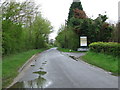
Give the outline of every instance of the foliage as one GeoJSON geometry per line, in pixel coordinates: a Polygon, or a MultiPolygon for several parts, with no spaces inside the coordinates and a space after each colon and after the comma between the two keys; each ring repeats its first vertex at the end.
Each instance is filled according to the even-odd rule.
{"type": "MultiPolygon", "coordinates": [[[[68,19],[67,26],[63,27],[63,25],[59,31],[61,33],[59,33],[57,38],[56,39],[57,43],[58,41],[58,46],[63,47],[61,48],[66,48],[75,49],[79,48],[80,44],[79,46],[80,38],[80,36],[87,36],[88,40],[88,44],[93,43],[91,42],[96,42],[101,41],[108,42],[110,40],[112,33],[112,32],[114,29],[111,25],[106,22],[107,18],[107,16],[105,15],[98,14],[100,15],[94,20],[90,18],[87,18],[86,14],[85,13],[82,8],[79,9],[77,5],[81,3],[79,2],[74,2],[73,1],[74,5],[73,4],[71,5],[69,14],[68,19]],[[76,42],[74,48],[70,46],[74,44],[73,43],[71,44],[68,43],[71,42],[67,40],[71,39],[71,41],[72,41],[71,37],[75,39],[76,40],[72,40],[76,42]],[[69,31],[72,30],[74,34],[72,35],[68,33],[72,31],[69,31]],[[69,30],[69,27],[71,27],[71,29],[69,30]]],[[[83,5],[79,6],[82,7],[82,6],[83,5]]]]}
{"type": "MultiPolygon", "coordinates": [[[[120,59],[120,58],[115,57],[111,55],[107,55],[102,53],[97,53],[89,51],[89,52],[86,53],[86,55],[82,56],[82,60],[86,61],[86,62],[94,65],[104,69],[111,72],[113,73],[111,74],[118,75],[118,71],[119,69],[118,68],[118,62],[120,59]]],[[[119,75],[120,75],[120,71],[119,71],[119,75]]]]}
{"type": "Polygon", "coordinates": [[[35,16],[38,12],[38,6],[35,6],[35,3],[28,1],[30,0],[21,3],[19,2],[9,2],[6,0],[7,1],[3,2],[2,7],[2,17],[3,15],[2,19],[5,20],[9,20],[15,23],[21,23],[27,26],[28,24],[29,26],[35,16]]]}
{"type": "Polygon", "coordinates": [[[37,6],[32,2],[26,1],[21,3],[17,2],[9,2],[5,1],[2,5],[2,11],[3,9],[2,18],[2,28],[3,32],[2,36],[3,38],[2,45],[3,55],[5,55],[18,52],[27,50],[32,49],[36,49],[40,48],[47,47],[48,40],[48,36],[51,32],[52,28],[50,22],[42,17],[40,13],[38,11],[38,6],[37,6]]]}
{"type": "Polygon", "coordinates": [[[80,36],[87,36],[88,38],[88,44],[93,43],[91,42],[103,41],[107,41],[105,42],[109,41],[109,40],[111,37],[113,29],[113,27],[109,25],[109,24],[105,22],[106,17],[107,18],[106,16],[104,20],[104,18],[103,19],[100,17],[104,17],[105,15],[100,15],[99,17],[94,20],[93,20],[89,18],[83,18],[85,19],[81,18],[83,19],[73,17],[73,18],[70,19],[69,25],[72,27],[73,27],[73,29],[76,33],[77,34],[80,36]]]}
{"type": "Polygon", "coordinates": [[[34,33],[35,45],[36,50],[37,49],[46,47],[46,43],[44,42],[48,42],[48,37],[49,33],[53,32],[51,31],[52,27],[53,26],[51,26],[49,21],[43,18],[39,15],[38,17],[37,15],[31,27],[32,29],[33,31],[34,29],[34,33]],[[41,42],[42,42],[42,43],[41,44],[41,42]]]}
{"type": "Polygon", "coordinates": [[[120,44],[119,43],[109,42],[93,42],[95,43],[91,43],[89,46],[91,51],[93,51],[99,53],[112,54],[110,55],[119,56],[120,54],[120,44]]]}
{"type": "Polygon", "coordinates": [[[77,9],[82,10],[83,10],[83,8],[81,2],[74,2],[70,5],[72,6],[70,7],[68,16],[67,25],[68,25],[71,18],[74,17],[74,11],[73,10],[77,8],[77,9]]]}
{"type": "Polygon", "coordinates": [[[110,39],[110,41],[115,42],[119,42],[120,44],[120,34],[119,36],[120,30],[120,22],[119,22],[117,23],[115,24],[117,25],[112,25],[112,28],[115,30],[112,31],[112,35],[110,39]]]}
{"type": "MultiPolygon", "coordinates": [[[[84,12],[82,7],[81,2],[73,2],[71,5],[68,17],[67,27],[72,27],[73,29],[71,30],[75,31],[78,36],[78,37],[80,43],[80,39],[79,37],[82,36],[87,36],[88,40],[88,44],[93,43],[91,42],[96,42],[100,41],[107,42],[111,39],[112,33],[114,29],[111,25],[106,22],[106,20],[109,18],[105,15],[98,14],[100,15],[95,19],[94,20],[90,18],[88,18],[85,12],[84,12]]],[[[79,47],[79,42],[78,45],[79,47]]]]}
{"type": "Polygon", "coordinates": [[[107,16],[105,15],[100,15],[99,13],[99,17],[98,17],[93,21],[95,21],[95,25],[98,32],[99,33],[96,33],[97,36],[96,41],[99,41],[108,42],[111,37],[112,33],[112,32],[114,29],[113,28],[109,23],[105,22],[107,20],[107,16]]]}
{"type": "Polygon", "coordinates": [[[74,14],[75,19],[76,18],[83,19],[87,17],[86,14],[83,10],[80,10],[77,8],[73,10],[74,14]]]}
{"type": "Polygon", "coordinates": [[[117,27],[118,31],[117,36],[118,34],[118,41],[120,44],[120,34],[119,36],[120,30],[120,22],[118,22],[118,26],[117,27]]]}
{"type": "MultiPolygon", "coordinates": [[[[78,41],[79,43],[78,38],[78,36],[76,34],[72,29],[73,28],[67,27],[66,29],[66,27],[62,30],[61,31],[56,38],[57,47],[58,46],[62,48],[67,48],[71,49],[76,50],[78,46],[78,41]]],[[[61,28],[60,27],[60,29],[61,29],[61,28]]]]}
{"type": "Polygon", "coordinates": [[[55,44],[58,44],[56,45],[62,48],[67,48],[76,50],[81,45],[79,45],[80,40],[80,36],[87,36],[88,45],[89,44],[93,42],[107,42],[111,39],[112,33],[114,29],[113,26],[112,26],[108,23],[105,21],[109,18],[105,15],[98,14],[100,15],[95,19],[94,20],[90,18],[88,18],[86,14],[83,10],[81,3],[82,2],[73,2],[71,5],[68,17],[67,24],[66,26],[61,26],[61,28],[59,30],[58,36],[57,36],[55,44]]]}
{"type": "Polygon", "coordinates": [[[10,21],[4,21],[2,22],[3,36],[3,42],[2,46],[4,47],[2,47],[4,51],[2,52],[5,54],[12,53],[10,52],[20,51],[20,50],[22,47],[22,42],[21,44],[22,36],[22,29],[21,25],[18,25],[9,20],[10,21]]]}

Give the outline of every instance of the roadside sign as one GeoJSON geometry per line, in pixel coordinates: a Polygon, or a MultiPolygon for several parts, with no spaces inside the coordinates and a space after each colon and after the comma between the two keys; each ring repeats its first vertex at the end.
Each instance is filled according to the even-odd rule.
{"type": "Polygon", "coordinates": [[[87,46],[87,36],[80,36],[80,46],[87,46]]]}

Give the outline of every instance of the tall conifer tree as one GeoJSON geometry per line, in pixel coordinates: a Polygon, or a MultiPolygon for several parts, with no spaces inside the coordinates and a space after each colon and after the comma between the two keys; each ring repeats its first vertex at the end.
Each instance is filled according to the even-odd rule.
{"type": "Polygon", "coordinates": [[[81,4],[80,0],[73,0],[73,3],[72,3],[70,8],[69,11],[67,24],[69,24],[70,19],[74,16],[74,11],[73,10],[77,8],[77,9],[82,10],[83,10],[82,4],[81,4]]]}

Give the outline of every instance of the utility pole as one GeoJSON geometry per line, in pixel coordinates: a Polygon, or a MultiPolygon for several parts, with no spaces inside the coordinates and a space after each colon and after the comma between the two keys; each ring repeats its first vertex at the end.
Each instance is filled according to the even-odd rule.
{"type": "Polygon", "coordinates": [[[66,30],[67,24],[67,20],[65,20],[65,49],[67,47],[67,43],[66,34],[66,30]]]}
{"type": "MultiPolygon", "coordinates": [[[[120,33],[120,0],[118,3],[118,34],[120,33]]],[[[118,35],[118,42],[119,44],[120,42],[120,35],[118,35]]]]}

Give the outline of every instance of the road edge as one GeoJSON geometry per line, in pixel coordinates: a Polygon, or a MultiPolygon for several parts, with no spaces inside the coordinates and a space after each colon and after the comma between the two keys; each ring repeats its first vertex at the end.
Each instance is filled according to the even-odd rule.
{"type": "Polygon", "coordinates": [[[5,88],[7,89],[14,85],[19,79],[21,75],[19,74],[25,71],[24,70],[33,60],[37,58],[37,56],[41,53],[38,53],[33,55],[32,54],[31,58],[26,61],[25,64],[21,65],[23,66],[17,71],[19,72],[17,76],[14,78],[12,83],[7,87],[5,88]]]}

